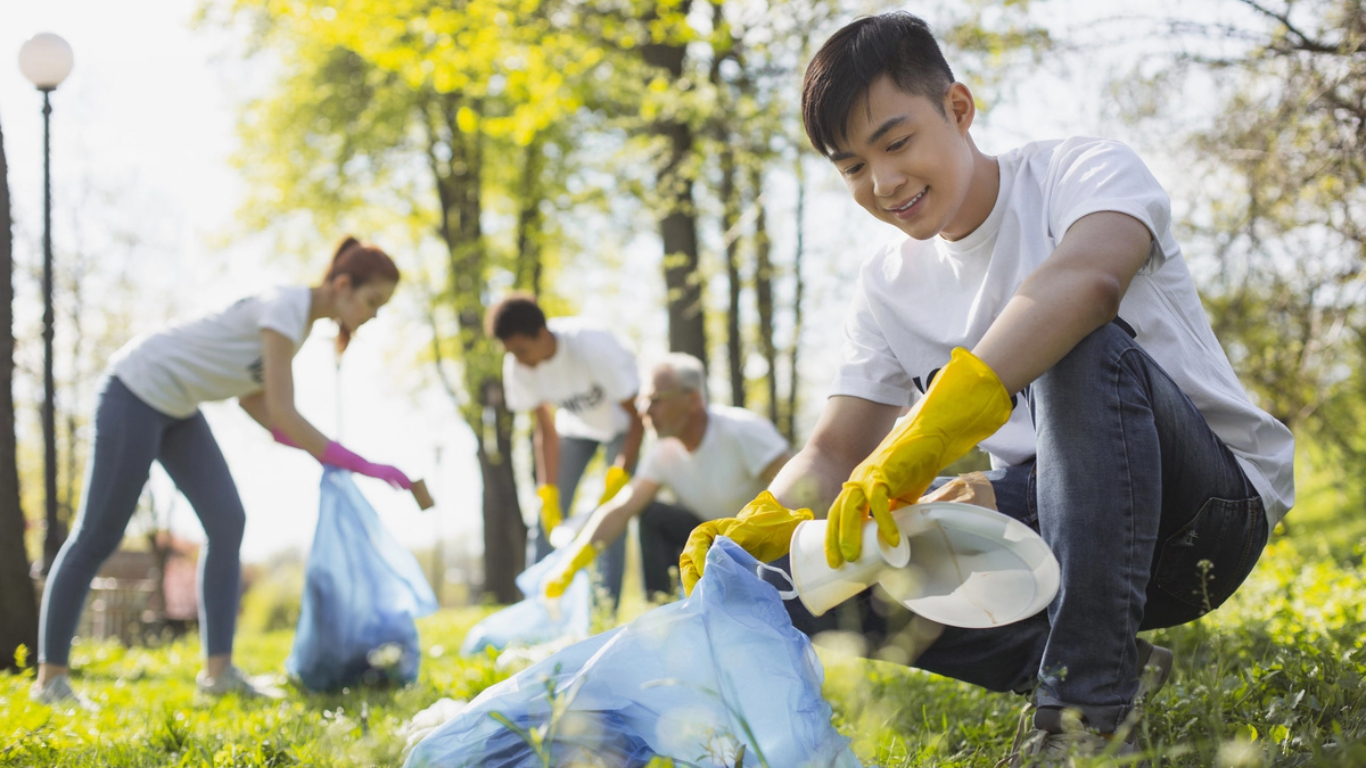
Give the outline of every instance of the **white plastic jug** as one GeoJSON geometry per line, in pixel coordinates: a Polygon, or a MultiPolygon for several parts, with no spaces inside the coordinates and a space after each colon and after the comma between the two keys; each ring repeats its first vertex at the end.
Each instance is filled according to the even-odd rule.
{"type": "Polygon", "coordinates": [[[838,569],[829,569],[824,556],[825,520],[801,522],[793,534],[790,558],[793,582],[801,601],[816,616],[876,583],[916,614],[945,625],[973,628],[998,626],[1022,620],[1045,608],[1059,590],[1060,571],[1056,558],[1041,537],[1026,525],[997,511],[958,502],[929,502],[901,508],[892,513],[903,536],[899,548],[888,548],[882,544],[874,521],[865,522],[863,557],[838,569]]]}

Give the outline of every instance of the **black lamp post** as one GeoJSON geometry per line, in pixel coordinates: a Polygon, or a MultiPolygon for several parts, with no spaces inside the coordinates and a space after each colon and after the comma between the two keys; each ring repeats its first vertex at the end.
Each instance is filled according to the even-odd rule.
{"type": "Polygon", "coordinates": [[[51,33],[39,33],[25,42],[19,52],[20,70],[43,94],[44,138],[44,225],[43,286],[44,396],[42,415],[45,453],[46,535],[44,547],[43,573],[49,570],[63,539],[57,514],[55,407],[55,381],[53,367],[54,323],[53,294],[53,261],[51,228],[50,95],[70,73],[73,65],[72,48],[60,37],[51,33]]]}

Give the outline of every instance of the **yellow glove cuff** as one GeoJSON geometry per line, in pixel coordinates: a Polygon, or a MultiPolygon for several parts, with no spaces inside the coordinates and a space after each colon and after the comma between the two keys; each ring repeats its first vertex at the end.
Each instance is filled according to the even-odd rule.
{"type": "Polygon", "coordinates": [[[994,434],[1011,416],[1011,401],[996,372],[964,348],[954,348],[949,364],[941,369],[926,392],[909,414],[852,473],[830,509],[826,543],[827,563],[833,568],[861,556],[863,523],[870,515],[877,523],[882,539],[894,546],[901,538],[891,513],[892,499],[918,499],[942,468],[961,457],[982,440],[994,434]]]}
{"type": "Polygon", "coordinates": [[[686,594],[690,594],[704,572],[706,555],[717,536],[727,536],[761,562],[769,562],[789,553],[793,531],[801,521],[815,519],[810,509],[789,510],[781,505],[769,491],[765,490],[742,510],[737,517],[708,521],[697,526],[691,533],[680,558],[680,575],[686,594]]]}
{"type": "Polygon", "coordinates": [[[851,481],[864,480],[872,468],[880,468],[882,480],[888,484],[888,496],[895,498],[917,498],[924,490],[921,480],[927,484],[940,469],[963,456],[982,440],[992,435],[1008,421],[1012,408],[1010,397],[994,371],[965,348],[953,349],[950,362],[940,370],[927,390],[908,416],[850,476],[851,481]],[[905,450],[912,444],[918,444],[914,450],[905,450]]]}
{"type": "Polygon", "coordinates": [[[604,491],[598,502],[598,506],[601,506],[615,497],[631,480],[631,475],[622,468],[617,466],[608,467],[605,479],[604,491]]]}
{"type": "Polygon", "coordinates": [[[771,562],[789,553],[793,531],[800,522],[814,519],[814,513],[809,509],[790,510],[780,504],[770,491],[765,490],[743,509],[737,519],[740,524],[731,531],[723,532],[761,562],[771,562]]]}
{"type": "Polygon", "coordinates": [[[543,534],[548,537],[553,530],[562,523],[562,515],[558,487],[552,483],[537,487],[537,494],[541,502],[540,517],[541,526],[543,534]]]}
{"type": "Polygon", "coordinates": [[[546,597],[551,598],[561,597],[573,580],[577,573],[592,563],[601,551],[600,547],[591,542],[585,542],[575,545],[570,545],[576,547],[568,562],[553,576],[546,582],[543,590],[546,597]]]}

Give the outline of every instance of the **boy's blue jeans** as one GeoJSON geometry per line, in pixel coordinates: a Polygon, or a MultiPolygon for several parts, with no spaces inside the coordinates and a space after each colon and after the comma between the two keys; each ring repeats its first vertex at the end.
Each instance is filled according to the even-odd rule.
{"type": "MultiPolygon", "coordinates": [[[[1112,732],[1130,710],[1138,685],[1137,632],[1189,622],[1223,603],[1249,574],[1269,536],[1262,501],[1225,445],[1215,436],[1196,407],[1123,329],[1112,322],[1091,334],[1028,388],[1020,405],[1030,407],[1038,437],[1035,463],[988,472],[1000,510],[1040,532],[1061,565],[1061,590],[1044,613],[1011,625],[987,629],[948,628],[914,663],[917,667],[1000,691],[1033,689],[1036,705],[1079,708],[1091,728],[1112,732]]],[[[897,623],[905,624],[907,615],[873,603],[870,590],[857,598],[857,619],[866,633],[894,643],[897,623]]],[[[812,632],[840,626],[810,617],[796,600],[787,602],[797,628],[812,632]]]]}

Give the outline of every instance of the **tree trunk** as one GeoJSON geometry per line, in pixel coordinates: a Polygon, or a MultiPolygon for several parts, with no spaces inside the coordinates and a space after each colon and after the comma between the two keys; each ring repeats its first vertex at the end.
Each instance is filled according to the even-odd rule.
{"type": "Polygon", "coordinates": [[[739,239],[738,235],[739,203],[736,186],[735,152],[731,147],[729,134],[722,127],[717,138],[720,148],[720,159],[721,175],[718,192],[722,208],[721,223],[728,287],[727,332],[727,353],[731,394],[731,405],[744,408],[746,391],[744,372],[744,353],[742,331],[740,320],[742,280],[739,262],[739,239]]]}
{"type": "Polygon", "coordinates": [[[544,165],[544,141],[539,138],[533,140],[524,148],[522,174],[518,191],[518,212],[516,230],[517,250],[515,256],[515,287],[540,295],[543,269],[543,236],[544,216],[540,207],[544,197],[542,192],[541,175],[544,165]]]}
{"type": "Polygon", "coordinates": [[[792,335],[789,353],[789,386],[787,394],[787,404],[780,429],[790,442],[796,444],[795,430],[798,407],[799,380],[798,369],[803,314],[804,282],[802,270],[804,251],[805,195],[803,154],[799,148],[794,168],[797,186],[796,213],[796,231],[793,267],[794,292],[792,303],[792,335]]]}
{"type": "MultiPolygon", "coordinates": [[[[664,254],[664,266],[669,324],[670,351],[685,352],[707,361],[702,277],[700,273],[696,214],[690,165],[694,155],[694,135],[691,127],[685,120],[667,117],[656,122],[651,130],[665,141],[666,147],[656,173],[656,188],[661,208],[659,221],[664,254]]],[[[643,61],[666,72],[675,84],[683,75],[686,48],[683,44],[651,42],[641,46],[643,61]]],[[[684,0],[674,8],[685,16],[691,3],[684,0]]],[[[647,24],[655,19],[655,13],[644,14],[647,24]]]]}
{"type": "Polygon", "coordinates": [[[25,545],[25,517],[20,504],[19,483],[17,470],[14,407],[12,388],[14,364],[12,257],[12,218],[2,131],[0,134],[0,618],[0,669],[17,669],[16,651],[21,645],[27,649],[26,664],[31,664],[36,657],[38,626],[38,608],[25,545]]]}
{"type": "MultiPolygon", "coordinates": [[[[709,133],[718,153],[720,178],[717,192],[721,206],[721,232],[728,287],[728,304],[726,318],[727,359],[731,392],[730,403],[736,407],[745,407],[746,387],[744,372],[744,348],[740,318],[742,283],[739,261],[739,234],[740,204],[736,182],[736,153],[733,145],[734,137],[729,127],[735,117],[733,113],[734,104],[728,97],[728,86],[721,74],[723,61],[733,60],[732,50],[713,43],[712,60],[709,77],[717,96],[717,114],[710,122],[709,133]]],[[[713,26],[718,29],[724,24],[724,0],[712,0],[713,26]]]]}
{"type": "Polygon", "coordinates": [[[483,330],[488,260],[481,229],[482,135],[478,129],[469,134],[461,133],[455,118],[461,106],[469,106],[479,114],[478,103],[466,104],[459,94],[440,96],[439,134],[450,146],[450,158],[447,162],[432,161],[442,213],[439,232],[448,246],[451,300],[458,322],[464,385],[468,399],[461,407],[462,414],[475,435],[483,485],[484,557],[484,592],[493,594],[500,603],[514,603],[522,598],[514,579],[525,567],[526,530],[517,496],[511,449],[513,417],[504,404],[501,379],[501,355],[483,330]]]}
{"type": "Polygon", "coordinates": [[[683,168],[691,153],[692,131],[686,124],[674,124],[662,131],[670,140],[669,160],[659,175],[658,186],[666,200],[667,213],[660,218],[664,255],[664,266],[669,322],[669,350],[693,354],[705,363],[707,359],[703,304],[702,276],[699,271],[699,259],[692,185],[683,168]]]}
{"type": "MultiPolygon", "coordinates": [[[[544,262],[544,215],[540,207],[544,197],[541,178],[545,164],[544,141],[538,134],[524,149],[522,171],[517,193],[516,250],[514,268],[514,287],[540,297],[544,262]]],[[[533,445],[531,450],[533,478],[540,470],[535,464],[537,455],[533,445]]],[[[505,499],[486,497],[485,504],[505,504],[505,499]]],[[[524,437],[528,445],[534,444],[534,435],[528,434],[524,437]]],[[[502,455],[510,455],[510,446],[499,450],[502,455]]],[[[505,530],[500,536],[511,535],[505,530]]],[[[486,488],[490,487],[486,479],[486,488]]]]}
{"type": "Polygon", "coordinates": [[[515,578],[526,566],[527,527],[522,519],[512,460],[512,436],[513,414],[505,408],[501,379],[490,377],[485,380],[480,400],[484,403],[483,412],[492,424],[479,442],[479,459],[484,488],[484,592],[493,594],[499,603],[511,605],[524,597],[516,585],[515,578]]]}
{"type": "Polygon", "coordinates": [[[750,191],[753,197],[752,204],[755,210],[754,240],[755,258],[755,270],[754,283],[759,322],[759,346],[766,363],[765,381],[768,397],[767,409],[770,420],[776,425],[779,417],[779,403],[777,383],[777,354],[774,336],[774,310],[772,285],[773,271],[771,256],[771,241],[766,230],[766,215],[763,192],[763,170],[761,164],[755,163],[750,168],[750,191]]]}
{"type": "Polygon", "coordinates": [[[745,407],[746,384],[744,370],[744,346],[740,319],[742,279],[739,262],[739,239],[738,224],[740,208],[735,181],[736,174],[734,150],[729,146],[729,137],[723,129],[719,140],[722,148],[720,154],[721,176],[718,193],[722,207],[722,225],[725,260],[728,283],[727,340],[728,361],[731,389],[731,405],[738,407],[745,407]]]}

